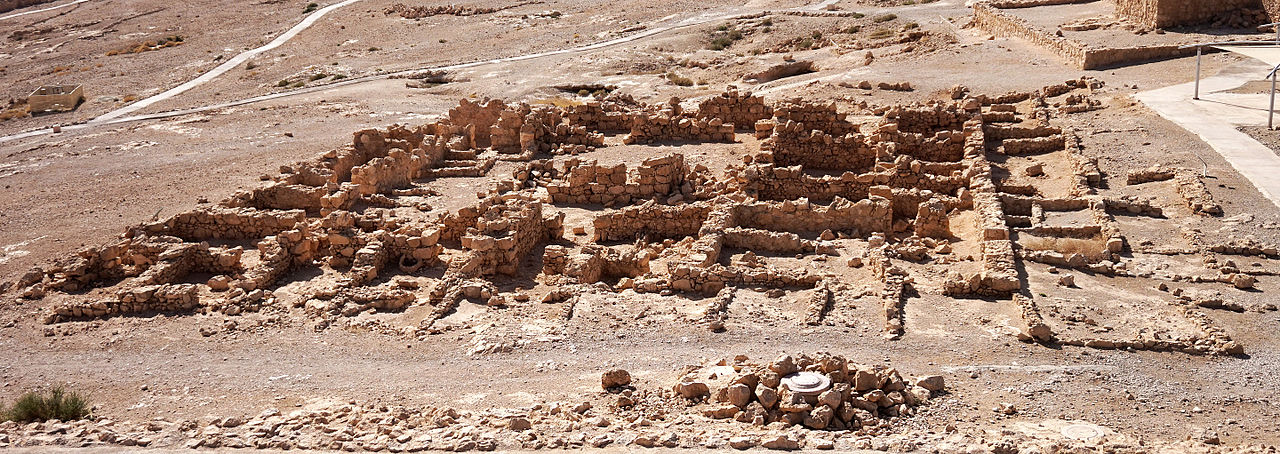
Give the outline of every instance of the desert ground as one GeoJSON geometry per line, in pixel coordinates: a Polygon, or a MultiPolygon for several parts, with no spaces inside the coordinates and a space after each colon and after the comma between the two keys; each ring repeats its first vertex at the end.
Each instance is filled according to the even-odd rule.
{"type": "MultiPolygon", "coordinates": [[[[577,0],[447,2],[403,0],[182,2],[89,0],[36,4],[0,13],[0,79],[8,99],[0,139],[0,407],[28,392],[63,386],[89,397],[92,415],[81,421],[0,422],[0,448],[25,452],[235,449],[398,452],[493,450],[807,450],[941,452],[1275,452],[1280,439],[1280,310],[1280,206],[1266,190],[1206,141],[1142,103],[1141,93],[1192,81],[1195,57],[1169,58],[1083,71],[1028,40],[998,36],[973,24],[974,8],[959,0],[585,2],[577,0]],[[27,95],[43,85],[81,85],[86,99],[72,112],[27,114],[27,95]],[[799,379],[824,382],[810,394],[799,379]]],[[[1105,22],[1066,36],[1118,47],[1274,36],[1233,22],[1156,32],[1126,25],[1098,2],[1021,11],[1037,26],[1105,22]]],[[[1265,93],[1266,65],[1226,52],[1204,55],[1202,74],[1258,73],[1233,93],[1265,93]]],[[[1274,149],[1280,137],[1265,128],[1267,112],[1249,109],[1243,132],[1274,149]]]]}

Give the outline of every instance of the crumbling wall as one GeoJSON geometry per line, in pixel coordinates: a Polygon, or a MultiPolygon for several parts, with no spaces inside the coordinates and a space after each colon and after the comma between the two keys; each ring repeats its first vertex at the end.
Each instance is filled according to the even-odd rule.
{"type": "Polygon", "coordinates": [[[597,165],[595,161],[583,162],[575,158],[566,161],[562,179],[546,185],[554,203],[626,205],[633,201],[658,197],[664,198],[679,193],[688,170],[680,153],[662,157],[647,159],[634,169],[628,169],[624,163],[609,167],[597,165]]]}
{"type": "Polygon", "coordinates": [[[149,235],[169,235],[189,240],[198,241],[208,239],[243,239],[260,238],[291,229],[307,218],[304,210],[267,211],[244,208],[203,207],[192,211],[179,214],[165,220],[146,225],[143,230],[149,235]]]}
{"type": "Polygon", "coordinates": [[[506,108],[506,104],[499,100],[492,100],[487,98],[477,103],[464,97],[457,106],[449,110],[448,117],[450,123],[465,127],[471,144],[476,148],[487,148],[491,146],[491,127],[498,122],[500,115],[506,108]]]}
{"type": "Polygon", "coordinates": [[[851,123],[846,120],[847,115],[839,112],[835,103],[820,104],[804,102],[797,100],[789,100],[775,107],[773,121],[777,124],[782,124],[789,121],[802,124],[801,129],[817,130],[833,136],[842,136],[859,131],[857,125],[851,123]]]}
{"type": "Polygon", "coordinates": [[[1037,46],[1048,49],[1058,55],[1070,64],[1083,68],[1086,46],[1082,43],[1052,34],[1039,29],[1024,19],[1002,11],[996,7],[986,3],[979,2],[974,4],[974,24],[983,30],[996,36],[1022,39],[1028,41],[1037,46]]]}
{"type": "Polygon", "coordinates": [[[629,109],[623,109],[614,103],[608,103],[600,101],[590,101],[584,104],[571,106],[566,109],[565,117],[568,123],[585,127],[589,130],[597,132],[629,132],[635,120],[635,114],[629,109]]]}
{"type": "Polygon", "coordinates": [[[425,170],[439,166],[444,162],[445,152],[444,145],[434,140],[437,136],[425,136],[418,146],[409,150],[398,148],[391,149],[386,156],[373,158],[364,164],[351,169],[351,183],[357,185],[359,194],[364,195],[387,192],[393,189],[406,187],[415,179],[420,178],[425,170]]]}
{"type": "Polygon", "coordinates": [[[884,197],[872,196],[855,202],[841,198],[836,198],[828,205],[815,205],[804,199],[779,202],[759,202],[738,204],[734,208],[734,226],[759,228],[769,230],[794,233],[819,232],[826,230],[851,232],[854,236],[865,236],[875,232],[889,232],[892,224],[892,202],[884,197]]]}
{"type": "Polygon", "coordinates": [[[887,109],[884,115],[885,119],[897,125],[896,129],[903,132],[918,133],[932,133],[942,130],[960,131],[965,123],[973,116],[964,110],[956,109],[954,105],[935,104],[921,106],[897,106],[887,109]]]}
{"type": "Polygon", "coordinates": [[[709,120],[691,116],[679,115],[671,115],[667,113],[659,113],[636,116],[630,132],[624,139],[625,144],[647,144],[662,141],[682,141],[731,143],[735,142],[734,133],[734,125],[728,124],[718,118],[713,118],[709,120]]]}
{"type": "Polygon", "coordinates": [[[505,196],[492,196],[481,202],[480,214],[473,227],[461,237],[461,246],[471,254],[464,259],[451,263],[450,268],[468,276],[503,274],[510,275],[515,274],[518,265],[533,249],[537,244],[563,236],[563,212],[555,216],[543,217],[542,203],[520,192],[505,196]]]}
{"type": "MultiPolygon", "coordinates": [[[[1021,17],[1002,11],[1007,5],[1002,2],[993,3],[979,2],[974,4],[974,24],[979,28],[995,36],[1022,39],[1057,54],[1065,63],[1085,70],[1105,68],[1155,60],[1181,57],[1195,53],[1195,49],[1180,49],[1178,45],[1125,47],[1121,48],[1089,46],[1082,42],[1060,36],[1048,30],[1038,28],[1021,17]]],[[[1163,2],[1168,0],[1117,0],[1141,6],[1146,3],[1163,2]]],[[[1210,5],[1215,0],[1178,0],[1182,2],[1194,2],[1210,5]]],[[[1207,16],[1195,19],[1196,23],[1211,20],[1216,16],[1207,16]]],[[[1257,3],[1257,0],[1231,0],[1231,2],[1257,3]]],[[[1148,12],[1136,11],[1139,16],[1148,12]]],[[[1147,20],[1139,18],[1140,23],[1147,20]]]]}
{"type": "Polygon", "coordinates": [[[740,94],[735,87],[730,86],[727,91],[702,101],[698,106],[697,117],[708,121],[717,118],[723,122],[734,125],[735,129],[742,132],[754,131],[754,125],[760,120],[771,118],[773,114],[772,107],[766,104],[763,98],[748,92],[740,94]]]}
{"type": "Polygon", "coordinates": [[[985,137],[981,120],[975,119],[965,123],[966,143],[966,159],[973,160],[974,164],[970,169],[971,177],[969,192],[978,220],[978,227],[981,233],[981,252],[982,270],[980,275],[964,277],[965,283],[947,282],[948,293],[1007,294],[1017,291],[1021,286],[1017,274],[1014,249],[1009,230],[1004,218],[1004,207],[998,191],[991,178],[991,166],[985,156],[985,137]]]}
{"type": "Polygon", "coordinates": [[[701,202],[671,206],[648,202],[638,206],[629,206],[619,210],[612,210],[596,216],[594,222],[594,241],[630,241],[640,236],[651,236],[650,241],[669,238],[678,239],[688,236],[696,236],[712,208],[712,204],[708,202],[701,202]]]}
{"type": "Polygon", "coordinates": [[[834,137],[819,130],[812,130],[806,125],[792,121],[776,123],[773,135],[762,144],[762,149],[771,152],[768,160],[780,166],[790,166],[799,165],[809,169],[850,171],[861,172],[870,168],[876,160],[876,152],[864,142],[863,136],[856,134],[848,134],[834,137]]]}
{"type": "Polygon", "coordinates": [[[593,146],[603,146],[604,138],[602,134],[588,130],[585,126],[566,122],[562,112],[557,108],[541,106],[530,110],[525,116],[519,131],[519,143],[521,152],[544,153],[551,152],[556,146],[565,144],[593,146]]]}

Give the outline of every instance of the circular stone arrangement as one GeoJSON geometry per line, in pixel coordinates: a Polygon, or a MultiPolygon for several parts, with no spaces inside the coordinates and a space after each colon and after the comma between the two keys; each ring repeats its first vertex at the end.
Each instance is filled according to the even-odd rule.
{"type": "Polygon", "coordinates": [[[1099,427],[1089,424],[1074,424],[1062,428],[1061,432],[1064,437],[1075,440],[1088,440],[1101,437],[1105,434],[1099,427]]]}
{"type": "Polygon", "coordinates": [[[829,378],[823,374],[814,372],[802,371],[783,377],[782,382],[788,389],[795,393],[803,395],[817,395],[830,388],[831,383],[829,378]]]}

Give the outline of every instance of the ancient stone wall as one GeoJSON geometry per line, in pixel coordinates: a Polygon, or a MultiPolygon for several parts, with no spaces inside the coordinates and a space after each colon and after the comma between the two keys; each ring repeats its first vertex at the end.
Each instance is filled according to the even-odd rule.
{"type": "Polygon", "coordinates": [[[974,160],[975,164],[971,169],[970,193],[974,210],[978,216],[978,227],[981,231],[982,271],[979,276],[966,276],[966,278],[976,277],[968,287],[968,292],[977,293],[1000,293],[1007,294],[1017,290],[1021,287],[1017,275],[1013,244],[1010,238],[1010,232],[1004,218],[1004,207],[998,192],[991,178],[991,167],[985,156],[985,134],[980,120],[972,120],[965,125],[966,139],[966,159],[974,160]]]}
{"type": "Polygon", "coordinates": [[[647,202],[638,206],[631,206],[597,215],[594,220],[594,241],[631,241],[640,236],[650,236],[650,241],[665,239],[679,239],[689,236],[696,236],[712,208],[711,203],[703,202],[673,206],[647,202]]]}
{"type": "Polygon", "coordinates": [[[972,117],[971,113],[941,104],[923,106],[896,106],[888,109],[884,114],[885,119],[897,125],[896,129],[903,132],[918,133],[932,133],[942,130],[960,131],[963,127],[964,123],[972,117]]]}
{"type": "Polygon", "coordinates": [[[659,197],[663,199],[679,192],[687,172],[682,154],[675,154],[663,157],[647,159],[634,169],[629,169],[623,164],[610,167],[597,165],[595,161],[585,162],[575,159],[566,160],[564,170],[560,171],[564,178],[545,185],[554,203],[587,204],[628,204],[635,200],[649,199],[659,197]]]}
{"type": "Polygon", "coordinates": [[[518,265],[537,244],[563,236],[563,212],[555,216],[543,217],[542,203],[518,192],[509,196],[492,196],[482,201],[480,213],[473,228],[461,237],[461,245],[476,257],[465,262],[458,271],[465,275],[515,274],[518,265]]]}
{"type": "Polygon", "coordinates": [[[773,110],[771,106],[767,105],[762,97],[756,96],[749,92],[741,94],[732,85],[727,91],[702,101],[698,106],[697,117],[708,121],[717,118],[724,123],[733,124],[736,130],[744,132],[754,131],[754,126],[757,121],[773,117],[773,110]]]}
{"type": "Polygon", "coordinates": [[[1055,35],[1037,28],[1026,20],[1011,14],[1003,12],[995,6],[985,3],[977,3],[973,5],[974,11],[974,24],[985,31],[999,37],[1015,38],[1028,41],[1037,46],[1048,49],[1058,55],[1069,64],[1083,68],[1085,57],[1085,45],[1079,42],[1055,35]]]}
{"type": "Polygon", "coordinates": [[[519,138],[521,152],[548,153],[558,146],[563,144],[594,146],[602,146],[604,141],[603,134],[589,130],[586,126],[568,123],[559,108],[540,106],[531,110],[525,117],[523,123],[520,127],[519,138]]]}
{"type": "Polygon", "coordinates": [[[170,235],[189,240],[199,241],[207,239],[237,239],[260,238],[291,229],[306,218],[305,212],[301,210],[267,211],[245,208],[206,207],[176,215],[168,219],[144,226],[146,233],[154,235],[170,235]]]}
{"type": "MultiPolygon", "coordinates": [[[[869,187],[877,182],[877,176],[871,173],[861,174],[846,172],[840,176],[813,176],[805,174],[801,166],[777,167],[766,164],[747,167],[743,173],[746,183],[743,188],[763,200],[791,200],[806,198],[816,201],[826,201],[839,197],[851,200],[865,199],[868,195],[869,187]]],[[[880,180],[887,183],[887,178],[880,180]]]]}
{"type": "Polygon", "coordinates": [[[1263,6],[1260,0],[1115,0],[1117,14],[1147,26],[1155,28],[1161,28],[1200,24],[1213,21],[1223,14],[1245,9],[1257,9],[1263,6]]]}
{"type": "Polygon", "coordinates": [[[506,109],[506,105],[500,100],[485,99],[479,102],[474,102],[469,99],[463,98],[457,106],[449,110],[448,115],[449,122],[455,125],[464,126],[468,134],[470,142],[477,148],[487,148],[491,146],[491,127],[497,123],[502,111],[506,109]]]}
{"type": "Polygon", "coordinates": [[[773,119],[776,124],[781,124],[789,121],[802,124],[801,129],[817,130],[833,136],[842,136],[859,131],[857,125],[846,121],[847,114],[839,113],[835,103],[823,104],[817,104],[793,100],[784,102],[775,108],[773,119]]]}
{"type": "MultiPolygon", "coordinates": [[[[974,3],[974,23],[983,30],[996,36],[1026,40],[1037,46],[1047,49],[1056,54],[1068,64],[1085,70],[1106,68],[1142,62],[1180,57],[1195,54],[1195,49],[1180,49],[1178,45],[1162,46],[1141,46],[1117,48],[1089,46],[1081,42],[1063,37],[1047,30],[1038,28],[1024,19],[1000,10],[1006,7],[1005,3],[974,3]]],[[[1137,9],[1145,8],[1145,4],[1163,3],[1169,0],[1117,0],[1134,4],[1137,9]]],[[[1177,0],[1183,2],[1193,2],[1207,4],[1212,4],[1215,0],[1177,0]]],[[[1216,15],[1212,15],[1199,21],[1213,20],[1216,15]]],[[[1254,0],[1230,0],[1248,3],[1254,0]]],[[[1149,14],[1143,11],[1135,14],[1149,14]]],[[[1026,7],[1020,5],[1008,7],[1026,7]]]]}
{"type": "Polygon", "coordinates": [[[734,207],[734,226],[759,228],[768,230],[795,233],[814,233],[826,230],[850,232],[853,236],[865,236],[875,232],[886,232],[891,229],[892,219],[892,207],[890,199],[874,196],[853,202],[842,198],[835,199],[827,206],[811,204],[807,199],[792,200],[780,202],[760,202],[739,204],[734,207]]]}
{"type": "Polygon", "coordinates": [[[566,109],[565,119],[571,124],[582,126],[592,131],[599,132],[629,132],[635,120],[635,115],[628,109],[622,109],[614,103],[606,103],[599,101],[590,101],[584,104],[571,106],[566,109]]]}
{"type": "Polygon", "coordinates": [[[624,143],[631,144],[647,144],[662,141],[678,141],[731,143],[735,142],[734,133],[734,125],[726,123],[717,117],[709,120],[693,116],[679,115],[672,115],[665,113],[640,115],[635,118],[630,133],[624,139],[624,143]]]}
{"type": "Polygon", "coordinates": [[[835,137],[816,130],[810,130],[806,125],[792,121],[778,122],[771,137],[761,146],[771,152],[771,161],[780,166],[790,166],[799,165],[809,169],[824,170],[845,170],[859,172],[869,169],[876,159],[875,151],[864,142],[864,138],[857,134],[849,134],[835,137]]]}

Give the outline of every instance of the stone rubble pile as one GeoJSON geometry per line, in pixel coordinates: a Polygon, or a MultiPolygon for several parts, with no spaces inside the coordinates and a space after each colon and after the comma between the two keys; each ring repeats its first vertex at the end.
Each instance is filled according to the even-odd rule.
{"type": "Polygon", "coordinates": [[[888,418],[911,415],[916,407],[945,391],[945,381],[941,375],[926,376],[908,380],[892,367],[852,365],[842,356],[820,353],[814,355],[782,356],[768,364],[753,363],[743,356],[691,371],[674,384],[673,391],[679,396],[700,403],[696,408],[705,416],[715,419],[730,419],[757,426],[801,426],[816,430],[853,430],[876,427],[886,424],[888,418]],[[822,383],[814,388],[791,389],[807,374],[822,383]]]}

